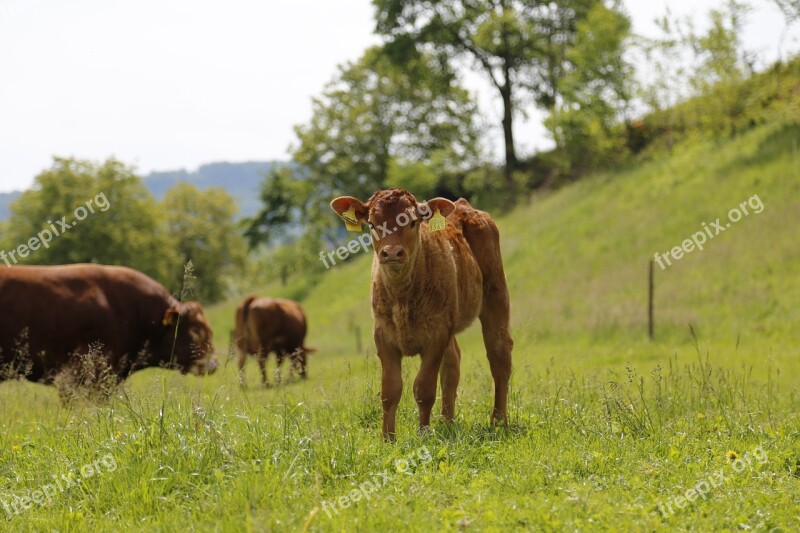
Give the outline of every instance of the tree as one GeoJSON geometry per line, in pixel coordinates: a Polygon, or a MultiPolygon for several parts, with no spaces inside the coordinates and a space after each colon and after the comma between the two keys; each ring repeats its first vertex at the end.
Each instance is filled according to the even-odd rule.
{"type": "Polygon", "coordinates": [[[182,275],[184,264],[191,260],[194,266],[194,276],[196,280],[193,297],[208,302],[218,301],[224,296],[225,276],[233,274],[243,268],[246,252],[244,240],[238,232],[234,219],[237,209],[235,201],[224,189],[216,188],[200,191],[193,185],[186,183],[179,183],[167,192],[161,204],[162,209],[166,215],[166,227],[169,234],[175,239],[177,251],[181,260],[173,265],[172,271],[176,277],[182,275]]]}
{"type": "Polygon", "coordinates": [[[568,165],[582,169],[609,165],[620,160],[626,153],[624,131],[620,126],[625,109],[632,97],[630,89],[633,77],[633,69],[623,56],[630,33],[630,20],[619,12],[597,2],[584,18],[577,23],[573,45],[565,52],[572,69],[564,73],[558,85],[561,95],[546,123],[556,141],[558,147],[566,152],[568,165]]]}
{"type": "Polygon", "coordinates": [[[724,8],[709,10],[710,26],[706,33],[701,35],[691,33],[689,39],[698,65],[690,81],[696,95],[714,95],[705,102],[701,114],[704,128],[717,136],[736,130],[736,119],[744,113],[746,104],[743,89],[742,81],[753,72],[753,67],[744,51],[741,39],[746,16],[749,11],[747,4],[734,0],[729,0],[724,8]]]}
{"type": "Polygon", "coordinates": [[[455,65],[460,60],[468,58],[487,76],[497,91],[503,105],[502,124],[505,148],[505,174],[507,185],[513,187],[513,172],[518,164],[513,125],[515,117],[525,108],[524,99],[526,93],[542,108],[551,111],[558,105],[563,77],[574,69],[569,51],[575,42],[579,22],[585,19],[594,6],[602,4],[602,0],[563,0],[541,1],[506,0],[372,0],[376,8],[377,31],[387,39],[387,47],[403,50],[412,47],[425,50],[455,65]]]}
{"type": "Polygon", "coordinates": [[[23,257],[16,253],[20,264],[40,264],[47,265],[89,262],[133,267],[166,284],[171,280],[170,269],[175,258],[170,237],[164,230],[163,216],[156,203],[132,168],[112,158],[99,165],[89,161],[64,158],[54,158],[53,166],[36,177],[33,188],[22,194],[11,206],[12,213],[2,248],[7,251],[16,250],[21,245],[36,247],[23,257]],[[40,245],[29,242],[34,238],[39,239],[40,245]],[[46,246],[41,242],[50,239],[46,246]]]}
{"type": "MultiPolygon", "coordinates": [[[[691,94],[688,79],[688,71],[692,70],[688,62],[686,47],[689,37],[685,32],[689,30],[679,20],[674,19],[668,7],[666,13],[654,21],[662,34],[656,38],[642,39],[641,48],[644,54],[642,62],[646,66],[651,78],[638,84],[639,93],[646,108],[665,120],[663,126],[667,148],[672,150],[676,113],[669,111],[691,94]]],[[[651,115],[648,127],[652,128],[656,118],[651,115]]]]}
{"type": "Polygon", "coordinates": [[[260,242],[274,241],[293,225],[318,226],[313,230],[322,235],[331,225],[328,203],[337,193],[366,197],[385,186],[388,180],[401,174],[400,169],[407,166],[424,165],[442,172],[468,168],[477,158],[478,129],[475,123],[476,108],[467,91],[459,86],[453,73],[436,58],[408,49],[402,67],[379,46],[367,50],[358,61],[341,66],[336,76],[325,88],[321,97],[312,99],[313,114],[310,123],[296,128],[299,144],[293,151],[292,164],[272,172],[263,185],[261,196],[265,208],[255,217],[247,222],[246,233],[252,246],[260,242]]]}
{"type": "Polygon", "coordinates": [[[262,243],[273,243],[286,236],[291,225],[298,222],[300,202],[297,200],[306,198],[313,192],[308,189],[308,182],[298,177],[295,169],[290,166],[282,165],[272,168],[261,185],[260,197],[263,207],[257,216],[244,221],[245,230],[244,234],[251,249],[262,243]]]}
{"type": "Polygon", "coordinates": [[[737,84],[743,80],[747,66],[746,61],[742,53],[741,35],[743,35],[744,25],[746,16],[749,11],[747,4],[733,0],[729,0],[724,9],[713,9],[709,11],[710,27],[706,33],[702,35],[690,34],[690,43],[699,62],[698,68],[692,82],[698,94],[705,94],[715,85],[719,83],[737,84]]]}
{"type": "Polygon", "coordinates": [[[785,22],[784,28],[781,33],[778,44],[778,60],[781,61],[782,57],[783,44],[788,33],[789,27],[800,19],[800,2],[797,0],[773,0],[784,16],[785,22]]]}

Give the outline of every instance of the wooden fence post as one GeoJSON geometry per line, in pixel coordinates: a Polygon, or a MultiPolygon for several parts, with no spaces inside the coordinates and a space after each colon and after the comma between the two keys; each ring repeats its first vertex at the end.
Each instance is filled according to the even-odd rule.
{"type": "Polygon", "coordinates": [[[649,262],[649,272],[648,295],[648,334],[650,341],[654,340],[654,261],[652,258],[649,262]]]}

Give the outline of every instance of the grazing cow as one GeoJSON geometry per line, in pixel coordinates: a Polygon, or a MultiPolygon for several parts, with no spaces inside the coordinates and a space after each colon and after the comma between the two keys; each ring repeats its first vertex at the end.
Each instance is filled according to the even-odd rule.
{"type": "Polygon", "coordinates": [[[33,382],[51,383],[59,372],[75,365],[80,355],[93,351],[99,351],[119,382],[140,368],[162,366],[199,374],[213,373],[218,364],[213,354],[212,332],[200,305],[195,302],[178,302],[162,285],[140,272],[125,267],[78,264],[65,266],[22,266],[0,267],[0,365],[6,371],[0,373],[0,380],[10,377],[8,368],[25,368],[24,377],[33,382]]]}
{"type": "Polygon", "coordinates": [[[240,383],[244,386],[244,368],[249,353],[256,356],[260,366],[263,385],[268,386],[266,362],[271,351],[276,353],[278,373],[278,381],[280,381],[280,369],[284,358],[288,356],[304,380],[307,376],[307,355],[316,349],[304,346],[307,329],[306,317],[299,303],[285,299],[248,296],[237,309],[236,316],[235,337],[239,353],[238,360],[240,383]]]}
{"type": "Polygon", "coordinates": [[[445,420],[452,420],[455,412],[456,393],[460,377],[460,350],[455,337],[479,316],[486,350],[495,384],[495,395],[492,422],[505,422],[513,343],[509,331],[509,295],[501,258],[498,229],[489,214],[475,209],[464,199],[454,202],[438,197],[420,205],[408,191],[397,189],[378,191],[365,204],[353,197],[338,197],[330,205],[351,227],[366,222],[373,226],[372,305],[374,320],[374,338],[382,368],[383,435],[390,440],[395,439],[395,417],[402,390],[401,360],[403,355],[421,355],[421,366],[414,383],[414,394],[419,407],[419,430],[429,427],[431,411],[436,398],[437,376],[441,372],[442,415],[445,420]]]}

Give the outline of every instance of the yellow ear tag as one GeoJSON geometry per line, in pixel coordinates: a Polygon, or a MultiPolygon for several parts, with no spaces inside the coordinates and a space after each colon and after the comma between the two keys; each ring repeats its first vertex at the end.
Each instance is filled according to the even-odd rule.
{"type": "Polygon", "coordinates": [[[346,227],[348,231],[356,232],[360,232],[362,228],[361,227],[355,214],[355,210],[354,206],[352,206],[340,216],[345,220],[346,227]]]}
{"type": "Polygon", "coordinates": [[[445,229],[446,225],[446,221],[445,217],[441,215],[440,211],[437,209],[436,211],[429,221],[429,232],[436,232],[445,229]]]}

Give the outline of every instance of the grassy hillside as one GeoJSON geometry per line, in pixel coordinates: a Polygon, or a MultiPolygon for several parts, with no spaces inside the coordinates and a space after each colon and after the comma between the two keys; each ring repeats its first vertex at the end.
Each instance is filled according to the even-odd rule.
{"type": "MultiPolygon", "coordinates": [[[[303,279],[259,291],[275,295],[301,296],[311,324],[308,342],[321,350],[311,362],[309,380],[266,389],[258,387],[255,364],[248,366],[249,389],[239,390],[232,363],[208,378],[185,377],[158,369],[135,374],[119,397],[104,406],[60,406],[55,390],[22,382],[0,385],[0,526],[17,531],[206,531],[482,531],[799,529],[800,403],[796,382],[800,376],[800,247],[797,242],[800,219],[800,124],[762,126],[728,143],[706,142],[676,147],[674,156],[634,168],[597,176],[553,192],[544,193],[498,221],[512,298],[515,373],[513,377],[509,428],[490,428],[491,379],[476,326],[462,335],[463,367],[456,423],[435,423],[432,433],[418,436],[411,384],[418,360],[404,361],[405,389],[398,416],[398,444],[380,440],[379,368],[371,341],[368,256],[331,269],[311,291],[303,279]],[[763,212],[747,216],[665,270],[656,267],[657,341],[646,339],[647,267],[654,254],[674,247],[755,194],[763,203],[763,212]],[[1,503],[40,490],[56,476],[102,459],[97,472],[46,501],[14,514],[1,503]]],[[[220,352],[224,350],[236,300],[208,308],[220,352]]]]}
{"type": "MultiPolygon", "coordinates": [[[[528,204],[499,219],[505,266],[512,296],[512,316],[517,360],[553,358],[558,364],[571,364],[591,353],[589,364],[643,360],[651,354],[670,354],[674,348],[694,352],[690,323],[703,340],[722,350],[738,346],[738,351],[752,356],[766,348],[780,363],[793,364],[798,360],[797,325],[800,321],[800,246],[796,243],[800,221],[800,124],[785,124],[760,128],[727,144],[685,144],[674,156],[623,171],[595,176],[558,191],[536,195],[528,204]],[[666,252],[719,218],[724,226],[729,211],[756,194],[764,209],[758,214],[748,206],[749,214],[706,242],[702,251],[694,250],[664,269],[655,267],[656,343],[647,341],[647,265],[656,252],[666,252]],[[641,353],[634,357],[627,349],[633,346],[641,353]],[[582,354],[575,354],[574,344],[582,345],[582,354]],[[568,338],[568,349],[560,350],[568,338]]],[[[311,324],[310,342],[323,348],[319,358],[353,354],[356,325],[360,328],[364,345],[370,344],[369,255],[332,268],[307,296],[303,279],[295,279],[288,287],[270,286],[262,292],[286,297],[302,296],[311,324]]],[[[218,331],[230,331],[236,302],[232,301],[207,310],[218,331]]],[[[477,326],[463,336],[468,351],[481,352],[480,332],[477,326]]]]}

